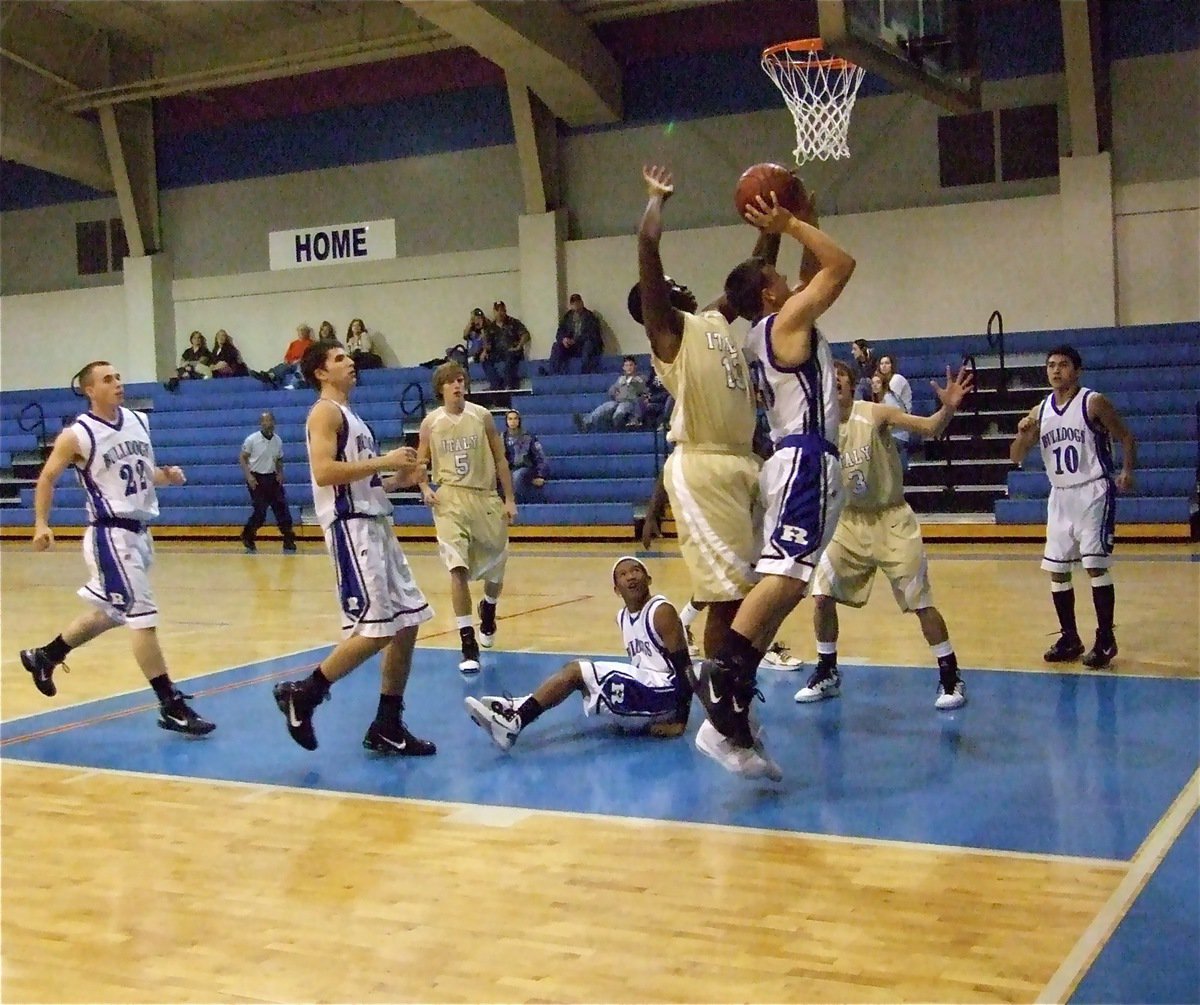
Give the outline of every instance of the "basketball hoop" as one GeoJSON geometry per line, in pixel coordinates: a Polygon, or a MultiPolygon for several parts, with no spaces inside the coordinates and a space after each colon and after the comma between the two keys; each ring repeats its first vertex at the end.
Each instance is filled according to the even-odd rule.
{"type": "Polygon", "coordinates": [[[850,117],[864,73],[863,68],[840,58],[826,55],[820,37],[777,44],[764,50],[761,59],[762,68],[778,87],[793,117],[796,127],[797,145],[793,153],[799,167],[811,160],[839,159],[849,157],[848,132],[850,117]]]}

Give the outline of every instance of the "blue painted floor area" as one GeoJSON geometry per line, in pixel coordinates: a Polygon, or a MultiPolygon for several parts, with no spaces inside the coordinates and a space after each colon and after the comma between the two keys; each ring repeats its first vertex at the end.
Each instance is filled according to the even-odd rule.
{"type": "MultiPolygon", "coordinates": [[[[608,720],[583,717],[577,696],[531,725],[509,754],[498,751],[462,710],[462,696],[495,693],[526,694],[564,659],[551,654],[485,653],[483,675],[468,682],[458,675],[454,650],[418,649],[409,689],[407,721],[416,734],[436,740],[440,752],[432,759],[390,759],[370,755],[359,746],[377,705],[378,674],[370,664],[339,683],[314,719],[321,749],[309,754],[291,742],[269,692],[274,681],[307,673],[324,649],[228,670],[189,682],[198,710],[219,724],[213,736],[196,742],[157,729],[152,696],[146,691],[23,719],[0,727],[3,756],[17,759],[400,797],[713,823],[1018,851],[1129,859],[1200,762],[1200,685],[1192,680],[1129,678],[1101,674],[1057,675],[976,670],[964,672],[971,704],[953,713],[934,711],[936,671],[890,667],[843,667],[843,697],[801,707],[791,700],[806,674],[760,673],[768,748],[786,771],[783,783],[746,783],[699,755],[690,741],[702,715],[696,705],[686,738],[665,741],[620,733],[608,720]]],[[[60,696],[70,700],[70,677],[63,677],[60,696]]]]}
{"type": "Polygon", "coordinates": [[[1153,1003],[1200,1003],[1200,815],[1194,815],[1069,1000],[1074,1003],[1132,1002],[1153,1003]]]}

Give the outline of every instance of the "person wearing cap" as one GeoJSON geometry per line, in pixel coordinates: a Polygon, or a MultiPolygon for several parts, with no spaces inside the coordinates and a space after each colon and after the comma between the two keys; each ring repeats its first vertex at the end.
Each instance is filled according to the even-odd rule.
{"type": "Polygon", "coordinates": [[[594,373],[603,349],[603,339],[598,317],[595,313],[586,307],[580,294],[574,292],[569,299],[569,306],[559,324],[551,351],[548,371],[542,371],[560,375],[567,373],[570,358],[580,358],[580,373],[594,373]]]}
{"type": "Polygon", "coordinates": [[[612,569],[613,590],[624,602],[616,617],[629,663],[574,658],[525,697],[494,696],[468,697],[463,700],[468,714],[502,750],[509,750],[521,732],[546,711],[562,703],[575,692],[583,697],[585,715],[596,714],[612,715],[622,727],[646,727],[651,735],[661,738],[679,737],[686,728],[691,702],[691,689],[686,676],[690,663],[684,631],[675,608],[663,595],[651,595],[651,577],[647,568],[636,556],[619,557],[612,569]]]}
{"type": "Polygon", "coordinates": [[[489,380],[491,390],[517,389],[520,385],[520,364],[526,357],[531,340],[530,332],[521,320],[509,315],[504,301],[495,301],[492,327],[484,334],[485,344],[479,359],[489,380]]]}
{"type": "Polygon", "coordinates": [[[464,330],[462,338],[466,349],[469,362],[479,362],[491,336],[491,330],[494,326],[481,307],[476,307],[472,311],[464,330]]]}

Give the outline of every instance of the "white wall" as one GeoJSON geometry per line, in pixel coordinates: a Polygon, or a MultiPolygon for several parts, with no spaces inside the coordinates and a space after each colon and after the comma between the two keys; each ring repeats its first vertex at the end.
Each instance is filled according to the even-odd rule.
{"type": "MultiPolygon", "coordinates": [[[[833,341],[955,335],[982,331],[992,310],[1001,309],[1007,330],[1069,329],[1081,324],[1066,293],[1079,279],[1077,264],[1065,256],[1060,196],[1047,195],[988,202],[833,216],[821,223],[860,263],[845,295],[826,316],[822,327],[833,341]]],[[[411,365],[436,356],[460,337],[471,308],[504,299],[513,315],[524,316],[517,247],[381,262],[175,281],[173,289],[178,349],[194,327],[210,336],[219,326],[228,329],[254,369],[279,361],[297,323],[330,320],[342,335],[351,317],[360,316],[383,337],[387,362],[411,365]]],[[[1200,316],[1200,180],[1119,187],[1115,195],[1119,322],[1129,324],[1194,320],[1200,316]]],[[[4,297],[0,309],[5,389],[62,384],[72,365],[98,355],[121,355],[125,344],[123,292],[116,288],[4,297]],[[29,331],[66,335],[48,359],[45,339],[24,338],[29,331]]],[[[626,294],[636,277],[635,239],[629,234],[567,243],[565,290],[580,292],[612,332],[608,351],[645,352],[645,336],[626,314],[626,294]]],[[[669,273],[692,288],[703,303],[716,297],[730,268],[749,253],[756,235],[744,225],[665,232],[662,257],[669,273]]],[[[788,240],[779,264],[792,277],[799,265],[798,245],[788,240]]],[[[554,332],[533,330],[534,357],[547,356],[554,332]]],[[[155,375],[128,373],[128,379],[151,379],[155,375]]]]}
{"type": "MultiPolygon", "coordinates": [[[[73,375],[89,360],[106,358],[123,369],[127,346],[125,293],[122,285],[92,289],[8,296],[0,299],[0,388],[14,389],[68,386],[73,375]]],[[[127,380],[149,379],[154,375],[123,372],[127,380]]]]}

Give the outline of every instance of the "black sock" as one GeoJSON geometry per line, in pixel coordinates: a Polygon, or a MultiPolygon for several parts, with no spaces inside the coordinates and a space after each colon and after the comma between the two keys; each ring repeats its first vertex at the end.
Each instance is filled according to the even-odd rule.
{"type": "Polygon", "coordinates": [[[402,696],[381,694],[376,716],[376,722],[381,725],[389,725],[401,721],[404,704],[402,696]]]}
{"type": "Polygon", "coordinates": [[[55,664],[61,663],[73,647],[66,643],[61,634],[42,648],[43,652],[48,659],[55,664]]]}
{"type": "Polygon", "coordinates": [[[955,653],[952,652],[946,656],[938,657],[937,661],[940,673],[943,678],[957,678],[959,674],[959,670],[955,653]]]}
{"type": "Polygon", "coordinates": [[[328,693],[331,687],[331,683],[323,673],[319,665],[303,683],[305,690],[313,699],[315,703],[320,703],[328,693]]]}
{"type": "Polygon", "coordinates": [[[1108,585],[1092,588],[1092,596],[1097,618],[1098,632],[1106,642],[1113,637],[1115,598],[1115,589],[1113,583],[1108,585]]]}
{"type": "Polygon", "coordinates": [[[755,678],[757,668],[764,655],[764,651],[757,649],[742,635],[731,629],[725,642],[716,656],[717,660],[733,669],[737,676],[755,678]]]}
{"type": "Polygon", "coordinates": [[[474,629],[471,625],[459,629],[461,644],[464,647],[477,644],[474,629]]]}
{"type": "Polygon", "coordinates": [[[1078,638],[1078,631],[1075,616],[1075,594],[1073,588],[1068,590],[1052,591],[1052,598],[1063,635],[1068,638],[1073,639],[1078,638]]]}
{"type": "Polygon", "coordinates": [[[150,680],[149,683],[161,704],[167,704],[175,695],[175,689],[174,685],[171,681],[168,674],[164,673],[150,680]]]}
{"type": "Polygon", "coordinates": [[[537,699],[530,695],[521,705],[517,710],[517,714],[523,727],[528,725],[537,719],[545,710],[537,699]]]}

